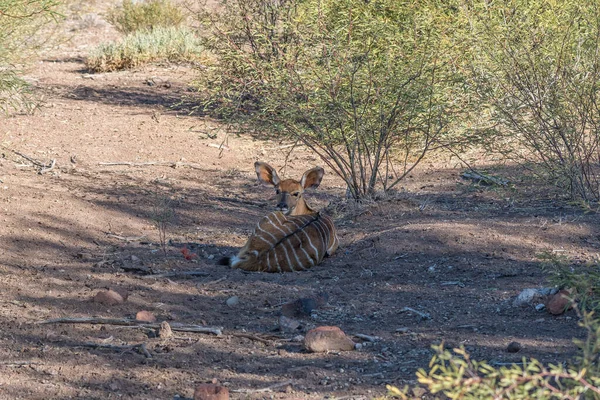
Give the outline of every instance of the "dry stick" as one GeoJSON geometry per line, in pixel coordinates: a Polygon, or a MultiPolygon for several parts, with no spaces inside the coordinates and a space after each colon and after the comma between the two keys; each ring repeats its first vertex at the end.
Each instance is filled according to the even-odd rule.
{"type": "Polygon", "coordinates": [[[199,165],[191,163],[175,162],[160,162],[151,161],[147,162],[99,162],[98,165],[105,166],[130,166],[134,167],[153,166],[164,166],[174,168],[183,167],[187,167],[193,169],[204,170],[206,169],[199,165]]]}
{"type": "Polygon", "coordinates": [[[242,333],[232,333],[231,336],[236,337],[246,338],[252,340],[260,342],[264,344],[269,345],[272,343],[270,340],[262,338],[259,337],[254,335],[242,333]]]}
{"type": "Polygon", "coordinates": [[[402,312],[411,312],[418,315],[421,319],[426,320],[431,319],[431,315],[428,313],[421,312],[412,308],[408,307],[404,307],[404,308],[399,311],[402,312]]]}
{"type": "Polygon", "coordinates": [[[194,270],[195,271],[183,271],[177,272],[161,273],[144,275],[143,277],[144,279],[149,278],[166,278],[175,277],[198,276],[209,276],[210,274],[206,272],[194,270]]]}
{"type": "Polygon", "coordinates": [[[381,338],[377,336],[373,336],[362,334],[357,333],[352,336],[354,336],[367,341],[371,342],[375,342],[381,340],[381,338]]]}
{"type": "Polygon", "coordinates": [[[147,349],[145,343],[142,343],[134,345],[116,345],[93,343],[85,343],[81,344],[77,344],[76,347],[82,347],[97,348],[113,350],[120,350],[124,351],[137,350],[147,358],[152,358],[152,356],[147,349]]]}
{"type": "Polygon", "coordinates": [[[45,173],[53,170],[56,164],[56,159],[52,159],[49,167],[43,166],[38,173],[39,174],[41,175],[45,173]]]}
{"type": "Polygon", "coordinates": [[[128,242],[133,241],[138,241],[143,239],[146,238],[146,235],[144,235],[137,237],[127,237],[114,234],[110,233],[104,233],[109,237],[114,238],[128,242]]]}
{"type": "Polygon", "coordinates": [[[259,389],[244,389],[232,390],[232,392],[239,393],[255,393],[270,392],[277,388],[289,385],[293,383],[293,380],[288,380],[283,382],[272,385],[265,388],[259,389]]]}
{"type": "MultiPolygon", "coordinates": [[[[77,324],[78,323],[90,324],[111,325],[127,326],[156,329],[160,328],[160,323],[152,323],[140,322],[135,320],[129,319],[95,318],[87,318],[60,318],[42,321],[38,322],[38,324],[46,324],[69,323],[77,324]]],[[[214,335],[218,336],[222,335],[222,329],[217,327],[211,327],[196,325],[189,325],[178,323],[172,323],[171,327],[173,331],[214,334],[214,335]]]]}
{"type": "Polygon", "coordinates": [[[0,366],[13,367],[25,366],[32,365],[39,365],[43,364],[41,362],[27,361],[0,361],[0,366]]]}

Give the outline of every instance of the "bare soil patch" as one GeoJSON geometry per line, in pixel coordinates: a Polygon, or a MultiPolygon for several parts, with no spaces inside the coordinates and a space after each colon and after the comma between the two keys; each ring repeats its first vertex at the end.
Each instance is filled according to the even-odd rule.
{"type": "MultiPolygon", "coordinates": [[[[338,226],[341,244],[338,254],[308,272],[285,274],[247,273],[215,265],[218,259],[242,246],[257,220],[272,208],[274,192],[257,184],[251,164],[259,159],[281,168],[289,149],[276,142],[225,134],[216,122],[187,114],[186,106],[170,107],[186,93],[194,72],[183,66],[152,66],[133,71],[88,76],[82,61],[89,44],[115,33],[103,25],[89,28],[78,40],[47,55],[29,75],[46,102],[35,115],[3,118],[0,133],[5,146],[42,162],[56,160],[56,168],[42,175],[22,157],[4,148],[0,162],[0,399],[87,398],[167,399],[191,397],[196,384],[217,381],[229,387],[232,398],[370,398],[385,393],[385,384],[414,383],[416,370],[428,366],[432,344],[464,345],[474,357],[498,363],[519,362],[523,356],[555,363],[568,359],[577,351],[570,338],[583,336],[573,311],[556,317],[530,307],[514,308],[511,300],[524,288],[548,286],[536,254],[555,250],[584,262],[597,256],[600,246],[598,216],[568,205],[551,192],[532,188],[513,167],[499,170],[514,181],[514,189],[486,189],[459,179],[461,169],[443,159],[425,164],[406,181],[402,192],[384,201],[356,207],[342,201],[345,188],[329,170],[320,189],[310,195],[311,205],[328,208],[338,226]],[[77,324],[38,324],[43,320],[65,317],[133,318],[141,310],[151,311],[159,321],[222,327],[223,336],[178,332],[171,338],[156,337],[153,330],[111,325],[77,324]],[[365,334],[381,338],[357,351],[334,354],[309,354],[293,338],[319,325],[336,325],[350,335],[365,334]],[[280,332],[277,326],[282,304],[323,292],[329,295],[328,304],[301,320],[298,332],[280,332]],[[175,214],[169,221],[165,256],[154,221],[167,199],[175,214]],[[106,287],[130,294],[126,302],[109,307],[91,301],[95,294],[106,287]],[[203,276],[147,278],[141,272],[171,272],[201,270],[203,276]],[[88,344],[123,346],[144,344],[151,358],[136,349],[92,348],[88,344]],[[506,346],[515,340],[523,346],[519,353],[507,353],[506,346]],[[402,310],[407,307],[430,315],[430,320],[402,310]],[[181,251],[184,247],[198,256],[186,261],[181,251]],[[236,305],[225,304],[233,296],[240,298],[236,305]],[[131,165],[105,165],[124,161],[131,165]]],[[[284,175],[297,177],[320,161],[301,147],[290,155],[284,175]]]]}

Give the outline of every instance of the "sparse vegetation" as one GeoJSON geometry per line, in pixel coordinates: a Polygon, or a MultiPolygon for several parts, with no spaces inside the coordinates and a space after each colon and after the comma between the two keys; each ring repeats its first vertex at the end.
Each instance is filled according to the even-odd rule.
{"type": "Polygon", "coordinates": [[[593,311],[597,314],[600,314],[600,265],[598,261],[576,265],[566,257],[551,253],[544,253],[538,257],[543,261],[545,270],[550,274],[549,279],[551,283],[560,288],[567,288],[572,292],[572,296],[580,309],[593,311]]]}
{"type": "Polygon", "coordinates": [[[182,10],[167,0],[155,0],[141,1],[123,0],[123,3],[111,9],[107,16],[107,20],[120,32],[127,34],[133,33],[139,31],[149,31],[158,28],[180,27],[185,20],[185,16],[182,10]]]}
{"type": "Polygon", "coordinates": [[[200,60],[203,53],[201,44],[195,33],[186,28],[172,28],[156,28],[150,31],[137,31],[114,43],[104,43],[94,50],[87,58],[86,65],[89,70],[95,72],[108,72],[137,67],[150,62],[194,62],[200,60]]]}
{"type": "Polygon", "coordinates": [[[391,0],[364,1],[356,0],[299,1],[229,0],[219,15],[209,14],[203,19],[211,33],[206,46],[217,56],[217,65],[202,75],[199,89],[207,98],[202,108],[238,126],[301,142],[318,154],[324,162],[346,182],[349,196],[356,199],[373,196],[378,189],[391,190],[433,149],[446,146],[452,127],[467,108],[459,76],[449,50],[453,45],[448,35],[454,16],[451,9],[436,1],[408,3],[391,0]]]}
{"type": "Polygon", "coordinates": [[[469,60],[471,90],[480,96],[489,125],[497,132],[485,142],[491,149],[527,166],[540,177],[564,190],[566,195],[588,201],[600,201],[600,171],[598,164],[600,157],[600,109],[597,97],[597,89],[600,82],[600,9],[596,0],[551,1],[547,0],[501,0],[491,4],[486,1],[461,1],[461,7],[464,27],[469,31],[464,40],[470,43],[469,60]]]}
{"type": "MultiPolygon", "coordinates": [[[[497,368],[484,361],[472,360],[464,348],[453,349],[451,353],[441,345],[434,347],[436,354],[431,360],[429,371],[419,370],[417,376],[420,383],[424,385],[433,393],[442,393],[450,399],[517,399],[600,399],[600,366],[597,359],[600,348],[600,320],[593,318],[592,314],[585,314],[581,324],[587,331],[587,338],[583,341],[576,341],[581,350],[581,355],[568,367],[560,364],[545,366],[537,360],[524,358],[522,364],[514,364],[497,368]]],[[[390,394],[402,397],[405,393],[391,386],[390,394]]]]}
{"type": "Polygon", "coordinates": [[[153,206],[151,218],[158,232],[159,238],[159,243],[162,251],[165,256],[167,255],[167,247],[168,243],[167,236],[168,228],[174,223],[176,216],[173,200],[168,195],[164,194],[156,193],[153,206]]]}
{"type": "Polygon", "coordinates": [[[19,65],[25,62],[29,56],[42,45],[47,38],[36,34],[43,28],[54,21],[58,16],[57,12],[58,2],[54,0],[0,0],[0,110],[4,111],[24,109],[30,109],[33,104],[29,96],[28,83],[19,77],[19,65]]]}

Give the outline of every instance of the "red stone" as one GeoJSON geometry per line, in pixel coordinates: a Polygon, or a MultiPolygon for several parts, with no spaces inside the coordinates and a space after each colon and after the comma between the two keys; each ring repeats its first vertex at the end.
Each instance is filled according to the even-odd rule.
{"type": "Polygon", "coordinates": [[[136,315],[136,321],[147,322],[151,323],[156,321],[156,317],[155,316],[152,312],[143,310],[139,311],[136,315]]]}
{"type": "Polygon", "coordinates": [[[570,308],[571,304],[569,297],[572,295],[566,290],[561,290],[553,295],[549,300],[546,306],[548,311],[549,312],[554,315],[559,315],[563,313],[570,308]]]}
{"type": "Polygon", "coordinates": [[[339,327],[333,326],[322,326],[311,330],[305,335],[304,342],[306,349],[312,352],[343,351],[350,351],[355,349],[355,343],[349,338],[345,334],[339,327]]]}
{"type": "Polygon", "coordinates": [[[96,294],[93,299],[94,302],[102,304],[108,306],[112,306],[122,304],[125,300],[122,295],[112,290],[105,291],[101,291],[96,294]]]}
{"type": "Polygon", "coordinates": [[[213,384],[201,384],[196,387],[194,394],[193,400],[229,400],[229,390],[225,387],[213,384]]]}

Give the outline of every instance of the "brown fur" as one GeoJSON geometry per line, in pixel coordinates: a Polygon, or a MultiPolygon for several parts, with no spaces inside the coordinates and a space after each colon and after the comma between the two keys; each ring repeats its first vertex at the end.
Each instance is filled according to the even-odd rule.
{"type": "Polygon", "coordinates": [[[318,187],[322,179],[324,172],[322,168],[316,167],[305,172],[300,181],[289,179],[280,181],[275,170],[266,163],[256,162],[255,167],[258,178],[261,182],[275,186],[278,197],[277,210],[262,218],[246,244],[237,255],[226,260],[231,267],[252,271],[277,272],[287,272],[305,270],[320,263],[324,257],[332,255],[338,247],[339,243],[333,221],[328,217],[311,209],[303,198],[304,189],[311,187],[318,187]]]}

